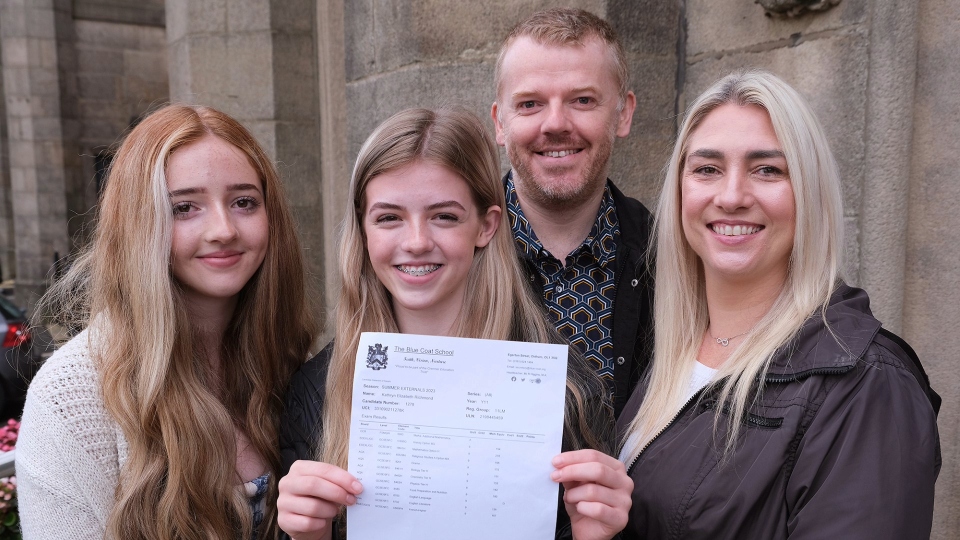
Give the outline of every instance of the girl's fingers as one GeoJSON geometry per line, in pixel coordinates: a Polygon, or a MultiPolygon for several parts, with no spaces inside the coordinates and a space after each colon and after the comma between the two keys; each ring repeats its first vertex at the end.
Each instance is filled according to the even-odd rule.
{"type": "Polygon", "coordinates": [[[362,486],[356,478],[348,472],[336,466],[322,462],[303,460],[298,460],[291,467],[290,472],[285,478],[292,476],[302,477],[306,476],[317,477],[339,486],[345,490],[355,495],[362,492],[362,486]]]}
{"type": "Polygon", "coordinates": [[[329,525],[327,520],[315,518],[308,516],[280,512],[278,515],[278,526],[293,538],[304,537],[308,535],[312,535],[319,538],[329,525]]]}
{"type": "Polygon", "coordinates": [[[286,492],[281,492],[278,498],[277,503],[278,511],[315,518],[326,519],[332,518],[336,516],[341,506],[339,503],[326,499],[309,496],[297,495],[286,492]]]}
{"type": "Polygon", "coordinates": [[[579,450],[561,453],[553,458],[552,463],[557,468],[561,468],[571,464],[594,462],[603,464],[611,468],[619,467],[623,469],[623,465],[619,460],[601,452],[594,450],[579,450]]]}
{"type": "Polygon", "coordinates": [[[297,461],[291,468],[290,473],[279,481],[279,496],[277,502],[277,524],[293,538],[307,540],[319,539],[329,535],[329,527],[343,505],[351,505],[356,503],[356,494],[362,492],[362,486],[352,475],[340,468],[326,463],[310,461],[297,461]]]}
{"type": "Polygon", "coordinates": [[[580,483],[578,484],[564,484],[565,489],[563,497],[565,504],[578,505],[583,502],[592,503],[597,503],[609,507],[630,507],[632,503],[631,494],[631,490],[623,489],[613,489],[594,483],[580,483]]]}
{"type": "Polygon", "coordinates": [[[362,485],[348,472],[338,467],[320,462],[300,460],[294,463],[289,474],[282,478],[279,483],[279,489],[281,496],[286,493],[291,495],[312,497],[332,502],[338,505],[353,505],[356,501],[356,494],[362,493],[362,485]]]}
{"type": "Polygon", "coordinates": [[[576,504],[576,511],[580,515],[594,520],[604,525],[613,531],[620,531],[627,525],[629,508],[612,507],[596,502],[590,502],[584,501],[576,504]]]}
{"type": "Polygon", "coordinates": [[[328,501],[337,505],[351,505],[356,503],[356,496],[339,485],[321,477],[296,474],[292,471],[282,479],[279,488],[280,496],[287,495],[298,497],[308,497],[328,501]]]}
{"type": "Polygon", "coordinates": [[[614,489],[627,489],[632,491],[633,482],[627,474],[622,464],[616,460],[615,464],[608,462],[578,462],[561,467],[551,473],[551,478],[555,481],[565,483],[588,483],[599,484],[614,489]]]}

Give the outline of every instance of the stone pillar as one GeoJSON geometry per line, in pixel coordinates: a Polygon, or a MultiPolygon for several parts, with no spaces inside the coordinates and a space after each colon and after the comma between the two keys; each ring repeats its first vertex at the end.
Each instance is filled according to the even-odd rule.
{"type": "MultiPolygon", "coordinates": [[[[9,170],[8,134],[5,101],[2,80],[2,75],[0,75],[0,282],[15,278],[15,259],[14,254],[15,250],[13,216],[11,189],[9,170]]],[[[0,40],[0,74],[2,74],[3,58],[2,40],[0,40]]]]}
{"type": "Polygon", "coordinates": [[[871,295],[871,305],[875,315],[889,330],[901,332],[904,288],[907,229],[907,210],[910,174],[914,92],[917,63],[917,2],[873,2],[870,7],[869,74],[866,107],[866,148],[860,217],[860,283],[871,295]]]}
{"type": "Polygon", "coordinates": [[[235,117],[248,128],[276,161],[297,219],[313,291],[311,298],[318,313],[322,313],[324,262],[323,210],[321,206],[318,78],[315,40],[317,5],[315,0],[168,0],[166,6],[171,100],[213,106],[235,117]]]}
{"type": "Polygon", "coordinates": [[[69,248],[66,220],[65,183],[64,174],[54,6],[52,1],[0,0],[0,39],[3,51],[3,73],[9,153],[11,193],[17,204],[12,205],[17,269],[16,295],[18,303],[31,307],[45,287],[46,278],[57,256],[67,256],[69,248]]]}
{"type": "Polygon", "coordinates": [[[67,168],[68,188],[67,203],[71,217],[69,224],[74,245],[82,245],[93,231],[91,223],[95,213],[89,210],[97,205],[100,193],[106,182],[106,170],[123,134],[150,109],[169,100],[164,6],[162,0],[73,0],[73,12],[66,30],[61,33],[58,28],[60,74],[65,88],[61,114],[68,161],[67,168]],[[71,172],[74,180],[71,189],[71,172]]]}
{"type": "MultiPolygon", "coordinates": [[[[337,276],[337,264],[338,258],[336,241],[337,229],[342,218],[345,206],[351,170],[347,163],[347,117],[344,28],[344,0],[317,0],[317,38],[319,89],[320,142],[322,160],[320,170],[320,177],[322,185],[322,206],[324,249],[323,255],[325,278],[325,305],[328,309],[334,305],[338,289],[337,276]]],[[[328,321],[324,338],[333,338],[333,321],[328,321]]]]}
{"type": "Polygon", "coordinates": [[[652,210],[660,193],[663,167],[670,155],[676,130],[678,107],[683,104],[679,99],[678,84],[682,83],[684,65],[683,48],[682,2],[637,2],[633,0],[608,0],[606,18],[614,27],[624,45],[631,72],[631,88],[638,99],[629,138],[616,140],[609,176],[624,192],[639,199],[652,210]]]}
{"type": "Polygon", "coordinates": [[[942,395],[943,403],[938,422],[943,459],[943,465],[938,478],[932,540],[960,539],[960,369],[960,332],[960,251],[951,232],[960,229],[960,214],[957,209],[960,193],[956,172],[960,166],[958,143],[960,137],[960,63],[956,58],[960,27],[960,3],[953,0],[924,0],[919,3],[917,21],[916,80],[913,103],[908,105],[912,113],[912,167],[909,172],[910,185],[906,229],[906,264],[903,315],[903,334],[921,357],[934,389],[942,395]]]}

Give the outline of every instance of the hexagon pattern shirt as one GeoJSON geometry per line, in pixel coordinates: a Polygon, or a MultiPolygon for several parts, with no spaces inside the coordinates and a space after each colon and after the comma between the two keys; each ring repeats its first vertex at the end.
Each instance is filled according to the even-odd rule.
{"type": "Polygon", "coordinates": [[[567,255],[563,263],[543,247],[522,211],[510,173],[507,179],[506,193],[509,219],[516,243],[522,254],[533,262],[543,281],[543,296],[546,307],[559,332],[581,351],[607,385],[612,395],[614,387],[614,368],[612,338],[612,321],[615,292],[616,246],[620,231],[611,189],[606,186],[597,218],[589,234],[580,246],[567,255]]]}

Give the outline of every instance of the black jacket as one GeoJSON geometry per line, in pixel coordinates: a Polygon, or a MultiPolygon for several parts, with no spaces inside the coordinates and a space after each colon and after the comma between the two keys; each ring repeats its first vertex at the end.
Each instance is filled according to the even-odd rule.
{"type": "MultiPolygon", "coordinates": [[[[941,465],[936,416],[941,399],[932,390],[915,354],[903,340],[886,331],[870,313],[868,296],[861,290],[841,285],[827,310],[830,331],[818,313],[804,324],[796,339],[776,354],[764,381],[758,403],[751,407],[735,450],[725,463],[718,463],[724,423],[729,420],[725,407],[718,407],[714,391],[689,402],[670,425],[627,467],[635,486],[625,539],[879,539],[902,540],[930,538],[935,482],[941,465]],[[718,408],[722,413],[720,435],[715,438],[713,427],[718,408]]],[[[640,406],[645,389],[640,385],[617,423],[622,434],[640,406]]]]}
{"type": "MultiPolygon", "coordinates": [[[[612,330],[614,367],[614,415],[619,416],[638,381],[649,363],[652,353],[653,322],[652,318],[653,276],[647,265],[647,251],[651,239],[652,215],[640,202],[624,194],[608,179],[615,205],[620,231],[617,245],[615,279],[616,285],[614,301],[612,330]]],[[[537,295],[543,297],[543,281],[534,261],[524,256],[529,280],[537,286],[537,295]]]]}

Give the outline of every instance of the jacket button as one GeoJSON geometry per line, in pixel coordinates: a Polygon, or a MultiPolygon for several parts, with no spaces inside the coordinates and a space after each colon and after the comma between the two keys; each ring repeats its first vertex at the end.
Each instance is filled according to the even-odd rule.
{"type": "Polygon", "coordinates": [[[631,285],[634,287],[636,287],[638,284],[638,279],[634,279],[631,281],[631,285]]]}
{"type": "Polygon", "coordinates": [[[618,365],[622,365],[626,362],[625,361],[624,357],[621,356],[617,358],[616,361],[618,365]]]}

